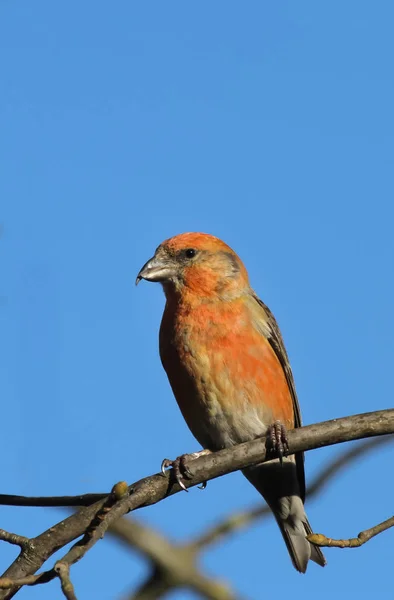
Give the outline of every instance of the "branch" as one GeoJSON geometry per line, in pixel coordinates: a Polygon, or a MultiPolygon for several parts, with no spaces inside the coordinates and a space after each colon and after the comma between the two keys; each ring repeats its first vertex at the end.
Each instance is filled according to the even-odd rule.
{"type": "Polygon", "coordinates": [[[176,586],[170,582],[166,580],[162,573],[158,570],[154,570],[153,572],[143,584],[130,596],[125,597],[125,600],[156,600],[166,595],[169,591],[176,586]]]}
{"type": "Polygon", "coordinates": [[[58,561],[55,566],[54,570],[57,574],[60,580],[61,584],[61,588],[64,595],[67,600],[77,600],[74,590],[74,588],[70,578],[69,569],[69,565],[63,562],[58,561]]]}
{"type": "MultiPolygon", "coordinates": [[[[394,433],[394,408],[367,413],[326,421],[289,431],[289,454],[311,450],[340,443],[366,438],[394,433]]],[[[186,483],[186,487],[192,487],[223,475],[269,459],[265,448],[266,438],[262,437],[252,441],[196,459],[193,463],[193,471],[195,475],[186,483]],[[206,480],[201,479],[198,475],[204,469],[208,470],[206,480]]],[[[74,496],[33,497],[14,495],[0,494],[0,505],[47,507],[86,506],[97,505],[109,495],[105,493],[94,493],[74,496]]],[[[171,495],[180,491],[179,485],[175,484],[167,495],[171,495]]],[[[129,487],[134,487],[150,478],[146,478],[129,487]]],[[[164,498],[158,498],[154,503],[164,498]]]]}
{"type": "MultiPolygon", "coordinates": [[[[309,500],[317,496],[332,479],[337,476],[340,471],[348,467],[351,463],[365,454],[389,443],[393,443],[394,438],[389,436],[373,438],[348,449],[326,465],[313,480],[307,489],[306,498],[309,500]]],[[[199,535],[194,541],[188,544],[197,550],[201,550],[206,547],[218,542],[224,537],[238,530],[248,526],[258,519],[260,520],[272,515],[271,509],[265,504],[260,503],[252,509],[232,514],[218,523],[207,531],[199,535]]]]}
{"type": "MultiPolygon", "coordinates": [[[[226,537],[245,527],[249,526],[257,520],[272,516],[272,512],[266,504],[259,503],[255,508],[232,514],[187,543],[181,544],[165,539],[165,545],[161,543],[162,537],[157,532],[142,524],[124,517],[115,522],[108,531],[132,548],[138,551],[151,561],[153,568],[152,572],[138,588],[127,596],[127,600],[157,600],[165,595],[169,591],[181,586],[180,581],[171,580],[172,571],[166,572],[166,565],[170,556],[176,557],[193,555],[195,564],[197,563],[199,552],[205,550],[208,546],[221,541],[226,537]]],[[[307,499],[317,496],[332,479],[342,470],[349,467],[354,461],[363,455],[394,441],[393,437],[385,436],[370,439],[349,448],[327,464],[314,479],[308,489],[307,499]]],[[[185,585],[192,590],[196,590],[186,578],[187,573],[183,571],[185,585]]],[[[177,563],[177,568],[182,570],[182,563],[177,563]]]]}
{"type": "Polygon", "coordinates": [[[0,494],[0,505],[32,507],[59,507],[76,506],[80,507],[85,506],[90,506],[95,503],[106,498],[109,493],[89,493],[87,494],[72,496],[27,496],[7,494],[0,494]]]}
{"type": "Polygon", "coordinates": [[[20,589],[19,588],[24,585],[33,586],[46,583],[54,579],[56,575],[54,571],[50,570],[36,575],[28,575],[24,577],[17,579],[13,579],[5,577],[0,577],[0,589],[5,590],[12,590],[16,588],[20,589]]]}
{"type": "MultiPolygon", "coordinates": [[[[30,575],[19,577],[12,577],[8,574],[0,578],[0,590],[9,590],[11,596],[19,590],[21,586],[26,585],[34,586],[40,584],[47,583],[56,577],[60,580],[62,592],[67,600],[77,600],[75,594],[73,585],[70,578],[70,566],[82,558],[86,553],[103,535],[102,531],[107,529],[106,521],[110,518],[110,512],[114,505],[126,495],[128,494],[128,485],[124,482],[120,482],[115,485],[90,524],[81,540],[75,544],[71,548],[64,557],[56,562],[53,568],[37,575],[30,575]]],[[[0,530],[0,538],[10,543],[19,545],[23,551],[13,564],[17,563],[25,552],[25,559],[30,555],[34,555],[37,550],[34,540],[30,540],[26,538],[0,530]]]]}
{"type": "Polygon", "coordinates": [[[31,543],[29,538],[12,533],[6,531],[0,528],[0,540],[5,541],[13,545],[18,545],[22,549],[26,549],[30,547],[31,543]]]}
{"type": "Polygon", "coordinates": [[[17,579],[12,579],[5,577],[0,578],[0,590],[18,591],[23,585],[33,586],[47,583],[53,580],[56,576],[60,579],[62,592],[67,600],[77,600],[69,575],[69,567],[65,565],[56,566],[56,564],[53,569],[44,572],[37,575],[31,575],[17,579]]]}
{"type": "Polygon", "coordinates": [[[394,526],[394,516],[368,529],[363,531],[358,534],[357,538],[341,539],[340,540],[329,538],[322,534],[311,534],[306,537],[312,543],[318,546],[323,547],[353,548],[362,546],[372,538],[394,526]]]}
{"type": "Polygon", "coordinates": [[[110,530],[119,539],[136,549],[151,561],[153,572],[148,581],[142,585],[132,598],[136,600],[159,598],[166,592],[176,587],[189,587],[202,596],[210,600],[235,600],[235,596],[227,586],[220,582],[205,576],[196,565],[196,556],[194,551],[183,546],[177,545],[171,542],[151,528],[134,520],[133,521],[124,518],[112,523],[110,530]]]}
{"type": "MultiPolygon", "coordinates": [[[[337,419],[293,430],[288,432],[289,454],[300,452],[347,441],[393,433],[394,429],[394,409],[381,411],[337,419]]],[[[7,570],[4,576],[14,580],[34,574],[55,551],[84,534],[97,514],[105,506],[105,500],[101,500],[79,511],[32,540],[35,548],[21,551],[20,555],[7,570]]],[[[262,438],[196,459],[193,463],[193,473],[190,480],[185,483],[188,488],[217,477],[271,459],[272,455],[266,448],[266,438],[262,438]]],[[[164,477],[159,473],[142,479],[130,486],[126,495],[116,502],[107,515],[104,523],[100,524],[99,528],[101,537],[110,525],[123,515],[132,510],[154,504],[175,493],[179,492],[181,488],[174,480],[172,473],[164,477]]],[[[17,589],[0,591],[0,600],[10,598],[16,593],[17,589]]],[[[96,537],[89,544],[89,548],[97,541],[96,537]]]]}

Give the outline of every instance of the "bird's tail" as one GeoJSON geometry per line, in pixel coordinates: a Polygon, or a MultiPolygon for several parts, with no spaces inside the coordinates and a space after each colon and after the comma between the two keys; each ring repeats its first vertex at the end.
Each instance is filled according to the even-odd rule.
{"type": "Polygon", "coordinates": [[[305,573],[307,568],[308,561],[311,560],[321,566],[325,566],[326,562],[325,558],[320,548],[309,543],[305,536],[313,532],[304,511],[304,521],[291,519],[283,520],[274,512],[275,517],[287,547],[290,557],[295,568],[300,572],[305,573]]]}
{"type": "Polygon", "coordinates": [[[295,463],[290,459],[284,459],[282,467],[277,460],[246,469],[242,472],[254,486],[263,496],[273,512],[285,542],[294,567],[300,572],[305,573],[310,559],[323,567],[327,563],[320,549],[309,542],[305,536],[313,532],[308,521],[300,494],[295,463]]]}

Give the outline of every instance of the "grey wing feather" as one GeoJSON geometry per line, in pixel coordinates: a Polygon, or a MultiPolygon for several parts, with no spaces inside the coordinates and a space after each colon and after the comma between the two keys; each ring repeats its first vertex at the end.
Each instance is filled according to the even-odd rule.
{"type": "MultiPolygon", "coordinates": [[[[302,426],[301,414],[292,371],[287,353],[279,327],[274,316],[270,310],[258,297],[254,292],[253,295],[255,299],[264,311],[267,317],[268,339],[283,369],[293,401],[294,416],[295,422],[295,429],[302,426]]],[[[305,484],[304,461],[304,453],[299,453],[295,455],[296,461],[297,471],[300,488],[300,493],[303,503],[305,499],[305,484]]]]}

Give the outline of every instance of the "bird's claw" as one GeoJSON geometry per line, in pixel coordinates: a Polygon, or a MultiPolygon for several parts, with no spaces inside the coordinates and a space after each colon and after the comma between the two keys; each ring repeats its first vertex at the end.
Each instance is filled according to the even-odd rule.
{"type": "Polygon", "coordinates": [[[276,421],[268,428],[268,438],[270,441],[272,451],[276,453],[278,457],[281,464],[283,463],[283,457],[286,452],[288,452],[289,448],[288,444],[287,431],[284,425],[280,421],[276,421]]]}
{"type": "Polygon", "coordinates": [[[166,469],[171,467],[173,461],[172,461],[169,459],[163,459],[162,464],[161,462],[161,467],[160,469],[163,476],[166,476],[166,469]]]}
{"type": "MultiPolygon", "coordinates": [[[[184,479],[190,479],[193,477],[193,473],[188,463],[196,458],[210,454],[209,450],[205,449],[198,452],[187,454],[183,454],[174,460],[166,459],[163,460],[161,466],[161,473],[166,477],[166,469],[171,468],[173,469],[175,479],[183,491],[188,491],[184,483],[184,479]]],[[[207,482],[202,482],[198,489],[205,489],[207,485],[207,482]]]]}
{"type": "Polygon", "coordinates": [[[166,459],[163,460],[161,466],[161,471],[164,476],[166,475],[166,469],[171,468],[173,469],[175,479],[179,485],[184,491],[188,492],[183,480],[185,479],[189,479],[194,475],[186,463],[187,459],[193,455],[184,454],[180,456],[174,460],[166,459]]]}

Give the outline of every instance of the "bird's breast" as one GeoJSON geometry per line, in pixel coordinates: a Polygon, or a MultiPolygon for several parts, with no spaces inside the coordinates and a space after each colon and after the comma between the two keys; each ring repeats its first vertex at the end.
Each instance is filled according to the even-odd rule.
{"type": "Polygon", "coordinates": [[[283,371],[267,340],[252,326],[245,308],[241,305],[220,308],[204,306],[188,311],[164,314],[160,334],[160,355],[176,399],[191,431],[203,446],[215,449],[226,447],[264,435],[267,428],[279,416],[281,401],[288,400],[289,394],[283,371]]]}

